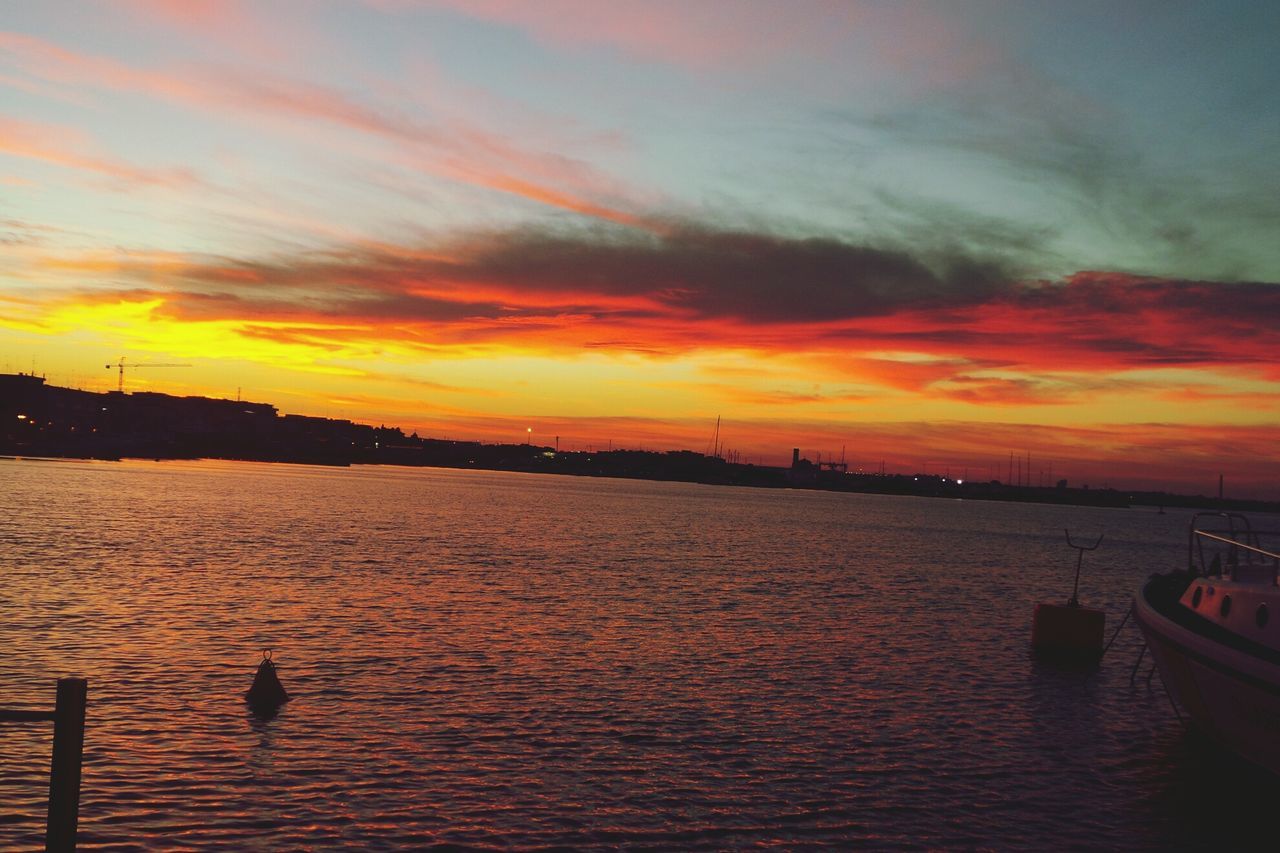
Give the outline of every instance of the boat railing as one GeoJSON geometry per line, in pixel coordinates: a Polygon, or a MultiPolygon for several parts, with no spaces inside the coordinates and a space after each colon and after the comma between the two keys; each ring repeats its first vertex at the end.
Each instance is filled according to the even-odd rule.
{"type": "Polygon", "coordinates": [[[1275,584],[1280,577],[1280,553],[1261,547],[1260,534],[1273,535],[1270,531],[1262,532],[1254,530],[1246,517],[1236,513],[1198,513],[1193,518],[1190,528],[1188,547],[1188,563],[1191,570],[1205,576],[1227,574],[1238,580],[1269,580],[1275,584]],[[1226,529],[1209,529],[1198,527],[1201,518],[1212,518],[1226,522],[1226,529]]]}

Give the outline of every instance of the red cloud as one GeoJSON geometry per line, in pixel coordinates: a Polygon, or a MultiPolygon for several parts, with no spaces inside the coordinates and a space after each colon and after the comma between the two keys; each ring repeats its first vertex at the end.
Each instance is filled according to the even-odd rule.
{"type": "Polygon", "coordinates": [[[1103,374],[1151,368],[1207,368],[1266,378],[1280,378],[1273,354],[1280,349],[1280,333],[1263,319],[1280,315],[1280,286],[1258,283],[1181,281],[1087,272],[1056,282],[1020,282],[958,259],[942,273],[904,254],[823,241],[675,229],[662,236],[492,234],[419,250],[370,247],[256,261],[126,258],[112,272],[165,295],[165,311],[183,319],[271,320],[341,327],[332,334],[384,335],[424,344],[507,342],[549,349],[611,346],[645,352],[679,352],[708,347],[804,354],[858,381],[975,402],[1063,402],[1118,388],[1117,384],[1061,378],[1063,373],[1103,374]]]}

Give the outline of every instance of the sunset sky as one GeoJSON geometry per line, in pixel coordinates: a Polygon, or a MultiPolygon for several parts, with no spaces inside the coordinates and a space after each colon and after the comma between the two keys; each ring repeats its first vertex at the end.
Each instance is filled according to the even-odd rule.
{"type": "Polygon", "coordinates": [[[190,364],[127,372],[126,389],[247,398],[294,412],[397,425],[426,436],[546,444],[706,450],[719,416],[723,442],[745,460],[784,464],[796,445],[809,457],[845,454],[853,467],[1005,478],[1009,453],[1031,454],[1033,475],[1079,483],[1214,493],[1221,472],[1232,496],[1280,497],[1280,2],[637,2],[394,0],[49,2],[0,4],[0,370],[44,373],[51,383],[104,391],[116,387],[108,361],[190,364]]]}

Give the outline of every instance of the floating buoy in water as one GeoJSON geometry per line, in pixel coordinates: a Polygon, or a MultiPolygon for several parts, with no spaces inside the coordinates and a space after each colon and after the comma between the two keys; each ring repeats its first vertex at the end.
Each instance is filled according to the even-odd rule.
{"type": "Polygon", "coordinates": [[[1105,612],[1081,606],[1078,600],[1078,585],[1083,553],[1097,548],[1102,540],[1102,536],[1091,546],[1077,545],[1071,541],[1069,531],[1066,531],[1068,544],[1079,552],[1072,596],[1065,605],[1042,602],[1036,605],[1033,616],[1032,647],[1037,654],[1043,657],[1084,662],[1096,661],[1104,652],[1105,612]]]}
{"type": "Polygon", "coordinates": [[[1100,658],[1103,652],[1103,638],[1105,630],[1105,612],[1071,603],[1064,605],[1043,602],[1036,605],[1033,617],[1032,646],[1037,654],[1044,657],[1082,661],[1086,662],[1100,658]]]}
{"type": "Polygon", "coordinates": [[[272,658],[272,650],[265,650],[251,686],[246,695],[246,701],[255,713],[264,714],[272,714],[290,698],[280,682],[272,658]]]}

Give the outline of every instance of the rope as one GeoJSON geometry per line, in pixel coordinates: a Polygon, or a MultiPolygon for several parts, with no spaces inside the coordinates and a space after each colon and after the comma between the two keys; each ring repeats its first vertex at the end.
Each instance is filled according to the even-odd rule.
{"type": "Polygon", "coordinates": [[[1140,666],[1148,647],[1145,641],[1131,671],[1129,682],[1130,686],[1133,686],[1136,678],[1136,674],[1140,666]]]}
{"type": "Polygon", "coordinates": [[[1112,638],[1108,642],[1099,658],[1100,661],[1109,650],[1117,638],[1132,614],[1133,610],[1132,605],[1126,613],[1124,618],[1113,634],[1112,638]]]}

